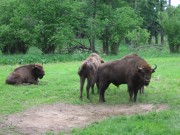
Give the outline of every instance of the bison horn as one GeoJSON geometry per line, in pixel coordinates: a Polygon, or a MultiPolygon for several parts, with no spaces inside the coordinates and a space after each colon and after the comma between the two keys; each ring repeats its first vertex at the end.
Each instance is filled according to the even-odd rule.
{"type": "Polygon", "coordinates": [[[152,70],[152,72],[155,72],[155,70],[157,67],[156,63],[155,66],[152,70]]]}
{"type": "Polygon", "coordinates": [[[154,71],[157,67],[157,66],[155,63],[155,67],[153,69],[154,71]]]}

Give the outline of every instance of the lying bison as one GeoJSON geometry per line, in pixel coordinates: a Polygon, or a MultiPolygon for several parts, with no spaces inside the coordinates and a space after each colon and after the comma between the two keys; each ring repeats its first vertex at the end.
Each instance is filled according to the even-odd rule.
{"type": "Polygon", "coordinates": [[[97,82],[99,90],[99,101],[101,102],[105,102],[104,94],[110,83],[112,83],[117,86],[118,86],[121,84],[127,84],[128,86],[128,90],[130,98],[130,101],[135,102],[136,102],[136,99],[138,91],[139,90],[145,85],[146,87],[149,83],[151,78],[151,74],[154,72],[157,67],[156,65],[156,67],[152,69],[148,63],[143,59],[137,55],[135,54],[130,54],[132,55],[128,55],[123,58],[122,59],[104,63],[99,66],[97,74],[97,82]]]}
{"type": "Polygon", "coordinates": [[[89,90],[91,86],[92,90],[92,93],[94,93],[94,87],[95,81],[97,70],[100,64],[103,63],[104,63],[104,62],[98,54],[94,53],[93,53],[84,61],[83,62],[80,67],[78,71],[78,73],[80,77],[80,98],[82,98],[82,94],[85,81],[86,77],[87,79],[87,87],[86,85],[87,98],[89,98],[89,90]]]}
{"type": "Polygon", "coordinates": [[[37,84],[38,82],[38,78],[42,79],[45,74],[43,69],[42,65],[38,64],[31,64],[27,65],[21,66],[15,69],[7,78],[5,82],[8,84],[16,85],[17,84],[37,84]]]}

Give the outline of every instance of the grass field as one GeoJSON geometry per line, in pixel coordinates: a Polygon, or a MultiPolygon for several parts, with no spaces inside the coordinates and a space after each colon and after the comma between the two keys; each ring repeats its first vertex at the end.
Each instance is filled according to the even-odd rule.
{"type": "MultiPolygon", "coordinates": [[[[91,134],[102,135],[100,134],[128,135],[180,135],[180,66],[180,55],[169,56],[167,57],[162,56],[154,57],[148,57],[148,55],[141,53],[143,54],[139,54],[144,57],[151,65],[157,64],[158,67],[156,71],[152,76],[152,80],[149,86],[145,88],[145,94],[143,95],[138,94],[137,103],[166,104],[170,107],[168,108],[170,109],[159,112],[154,111],[144,115],[119,116],[115,116],[93,124],[83,129],[74,129],[71,134],[93,135],[91,134]]],[[[73,61],[71,62],[66,62],[50,63],[44,64],[44,69],[46,74],[42,80],[40,80],[39,85],[20,86],[16,86],[6,85],[4,82],[6,78],[13,69],[20,65],[1,65],[0,68],[0,115],[7,115],[23,111],[30,107],[35,106],[46,104],[51,104],[59,102],[75,104],[99,104],[97,94],[94,95],[90,94],[91,100],[86,99],[85,89],[83,94],[83,98],[82,102],[79,98],[79,78],[77,74],[77,70],[81,62],[79,61],[73,61]]],[[[111,84],[106,93],[106,104],[110,105],[123,104],[129,104],[129,97],[126,85],[122,85],[118,88],[112,85],[111,84]]],[[[122,56],[104,56],[106,61],[112,60],[122,56]]],[[[2,132],[0,131],[1,134],[5,134],[5,131],[2,132]]],[[[49,134],[54,134],[52,133],[46,133],[49,134]]]]}

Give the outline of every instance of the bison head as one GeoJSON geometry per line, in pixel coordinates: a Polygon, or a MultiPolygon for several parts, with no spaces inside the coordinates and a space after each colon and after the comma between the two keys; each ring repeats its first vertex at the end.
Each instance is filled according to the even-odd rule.
{"type": "Polygon", "coordinates": [[[42,79],[45,74],[45,73],[42,66],[39,64],[35,64],[33,68],[34,73],[36,76],[37,77],[41,79],[42,79]]]}
{"type": "Polygon", "coordinates": [[[151,78],[151,74],[155,72],[156,67],[157,68],[156,64],[154,68],[152,68],[148,66],[143,68],[141,67],[137,67],[138,69],[138,71],[141,75],[140,76],[143,81],[144,85],[147,86],[148,86],[151,78]]]}

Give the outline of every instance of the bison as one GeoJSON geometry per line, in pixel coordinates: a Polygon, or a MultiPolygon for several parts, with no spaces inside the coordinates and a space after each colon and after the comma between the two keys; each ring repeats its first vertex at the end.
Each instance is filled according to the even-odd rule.
{"type": "Polygon", "coordinates": [[[92,92],[93,94],[94,92],[94,87],[95,81],[97,70],[100,64],[103,63],[104,63],[104,62],[98,54],[94,53],[92,53],[86,60],[82,62],[81,66],[79,68],[78,72],[80,79],[80,97],[82,100],[82,94],[85,81],[86,77],[87,79],[87,87],[86,85],[87,98],[89,98],[89,90],[91,86],[92,92]]]}
{"type": "Polygon", "coordinates": [[[153,74],[154,72],[157,67],[155,64],[155,68],[151,68],[149,64],[142,58],[135,54],[131,54],[126,56],[121,59],[104,63],[99,66],[97,73],[97,78],[96,80],[98,85],[97,85],[99,89],[99,101],[101,102],[105,102],[105,98],[104,97],[105,91],[108,87],[110,83],[115,84],[113,85],[118,86],[121,84],[127,84],[130,98],[129,100],[132,102],[136,102],[136,99],[138,91],[139,90],[144,86],[147,86],[150,82],[152,72],[153,74]]]}
{"type": "Polygon", "coordinates": [[[27,65],[21,66],[15,69],[14,70],[7,78],[5,82],[5,83],[14,85],[25,84],[37,84],[38,82],[38,78],[41,79],[42,79],[45,74],[45,73],[41,64],[31,64],[27,65]]]}

